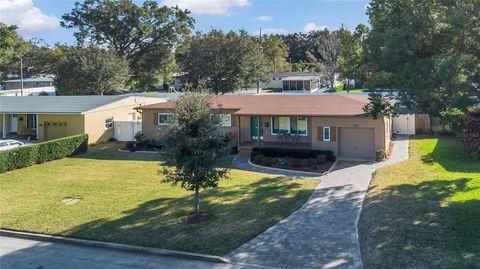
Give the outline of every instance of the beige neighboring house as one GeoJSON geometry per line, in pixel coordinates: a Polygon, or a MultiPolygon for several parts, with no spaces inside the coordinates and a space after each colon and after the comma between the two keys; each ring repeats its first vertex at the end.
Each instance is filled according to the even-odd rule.
{"type": "MultiPolygon", "coordinates": [[[[212,100],[211,109],[220,111],[223,115],[220,130],[226,133],[230,133],[235,137],[234,142],[240,150],[255,147],[281,147],[332,150],[337,157],[348,159],[374,159],[378,149],[388,150],[391,137],[392,121],[390,117],[381,117],[374,119],[365,115],[363,108],[368,102],[368,96],[364,95],[317,94],[301,95],[229,95],[217,96],[212,100]]],[[[146,138],[154,139],[158,137],[175,108],[175,101],[169,101],[161,103],[140,107],[143,119],[142,126],[146,138]]]]}
{"type": "Polygon", "coordinates": [[[274,72],[268,74],[268,82],[260,82],[259,87],[265,90],[281,91],[286,92],[316,92],[321,90],[320,80],[322,76],[321,73],[313,72],[274,72]]]}
{"type": "Polygon", "coordinates": [[[155,103],[166,102],[166,98],[134,96],[122,95],[124,96],[26,96],[20,97],[0,96],[0,124],[1,138],[20,138],[44,141],[62,137],[86,133],[89,137],[89,143],[105,142],[113,137],[114,121],[136,121],[141,119],[141,114],[134,108],[155,103]]]}

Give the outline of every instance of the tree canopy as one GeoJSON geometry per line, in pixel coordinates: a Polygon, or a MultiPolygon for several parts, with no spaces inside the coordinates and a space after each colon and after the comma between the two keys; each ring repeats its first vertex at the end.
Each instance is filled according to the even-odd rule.
{"type": "Polygon", "coordinates": [[[263,35],[262,38],[262,50],[266,60],[268,67],[268,71],[272,72],[276,72],[289,71],[290,69],[290,64],[286,60],[288,53],[288,47],[283,41],[280,36],[276,35],[263,35]]]}
{"type": "Polygon", "coordinates": [[[85,48],[80,47],[70,48],[62,58],[57,67],[55,82],[58,95],[87,95],[94,94],[98,95],[111,94],[127,91],[126,86],[129,76],[128,63],[126,59],[118,56],[113,52],[104,50],[94,46],[90,46],[85,48]]]}
{"type": "Polygon", "coordinates": [[[31,48],[30,43],[21,38],[17,33],[17,27],[13,25],[8,27],[6,24],[0,22],[0,78],[1,79],[7,75],[8,71],[6,67],[14,61],[18,60],[24,56],[31,48]]]}
{"type": "Polygon", "coordinates": [[[372,66],[372,79],[368,81],[370,87],[390,88],[398,92],[399,100],[405,105],[418,111],[437,116],[456,109],[464,111],[473,103],[479,101],[480,69],[480,20],[479,16],[480,2],[474,0],[458,1],[435,1],[373,0],[368,7],[368,13],[372,27],[366,42],[366,56],[372,66]]]}
{"type": "Polygon", "coordinates": [[[74,34],[80,44],[93,43],[102,46],[106,46],[114,50],[118,56],[125,57],[128,61],[132,75],[131,82],[143,85],[155,83],[161,77],[160,73],[164,65],[170,63],[172,50],[193,28],[193,19],[189,16],[189,12],[175,7],[159,6],[155,1],[145,0],[142,6],[138,6],[130,0],[88,0],[81,2],[76,2],[75,7],[70,13],[63,15],[61,25],[67,28],[75,28],[79,30],[74,34]]]}
{"type": "Polygon", "coordinates": [[[244,31],[237,33],[232,31],[225,33],[219,30],[213,30],[208,33],[199,33],[186,39],[184,45],[177,50],[176,59],[182,71],[186,72],[185,79],[195,86],[201,81],[205,81],[208,87],[215,94],[221,94],[235,91],[242,88],[251,87],[255,86],[257,82],[265,80],[268,67],[265,57],[261,50],[260,43],[256,38],[249,35],[244,31]]]}
{"type": "Polygon", "coordinates": [[[229,169],[222,167],[226,160],[228,152],[226,145],[227,137],[218,131],[218,125],[220,122],[219,114],[212,114],[210,107],[211,96],[207,94],[201,94],[187,93],[177,100],[174,113],[166,129],[161,136],[164,146],[164,153],[167,163],[173,164],[175,168],[170,168],[166,166],[160,172],[165,176],[164,181],[174,184],[180,184],[182,188],[195,192],[194,205],[196,218],[200,215],[199,191],[202,189],[213,188],[217,187],[220,180],[228,177],[228,173],[229,169]]]}

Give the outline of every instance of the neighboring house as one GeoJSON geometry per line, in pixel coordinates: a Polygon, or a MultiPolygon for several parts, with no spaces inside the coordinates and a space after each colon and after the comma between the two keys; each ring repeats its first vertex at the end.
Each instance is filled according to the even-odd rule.
{"type": "Polygon", "coordinates": [[[268,89],[276,91],[295,91],[312,92],[319,91],[321,87],[320,84],[321,77],[321,73],[311,72],[276,72],[268,74],[269,81],[265,82],[261,82],[259,86],[263,89],[268,89]]]}
{"type": "MultiPolygon", "coordinates": [[[[38,77],[24,78],[23,81],[23,88],[32,88],[45,87],[49,87],[53,86],[54,79],[51,77],[40,76],[38,77]]],[[[22,87],[22,83],[20,78],[15,78],[17,79],[9,79],[2,82],[3,85],[5,90],[10,90],[21,89],[22,87]]]]}
{"type": "Polygon", "coordinates": [[[20,97],[0,96],[0,124],[1,138],[16,137],[42,141],[68,136],[85,133],[89,134],[89,143],[109,141],[113,136],[114,121],[137,121],[141,116],[134,108],[148,104],[166,102],[165,98],[133,96],[122,96],[26,96],[20,97]]]}
{"type": "Polygon", "coordinates": [[[0,96],[34,96],[42,95],[55,96],[56,94],[56,90],[54,86],[48,86],[48,87],[28,88],[24,88],[23,91],[23,95],[22,95],[22,91],[21,89],[11,90],[6,90],[0,91],[0,96]]]}
{"type": "MultiPolygon", "coordinates": [[[[392,122],[390,117],[381,117],[374,119],[365,115],[363,108],[368,102],[368,95],[343,95],[339,94],[331,95],[322,94],[300,95],[284,95],[230,95],[216,96],[212,102],[212,110],[220,110],[224,114],[220,130],[225,133],[231,133],[234,137],[234,144],[241,149],[249,149],[256,146],[267,147],[285,147],[315,149],[332,150],[336,156],[350,159],[361,158],[374,159],[377,149],[387,150],[390,142],[392,122]]],[[[159,137],[175,107],[175,101],[143,106],[139,109],[142,113],[143,120],[142,127],[146,138],[153,139],[159,137]]]]}

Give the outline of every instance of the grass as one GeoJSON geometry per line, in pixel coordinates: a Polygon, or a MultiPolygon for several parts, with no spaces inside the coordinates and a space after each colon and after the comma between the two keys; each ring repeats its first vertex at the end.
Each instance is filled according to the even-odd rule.
{"type": "Polygon", "coordinates": [[[369,188],[360,220],[359,227],[362,255],[366,268],[480,268],[480,162],[470,158],[459,138],[439,136],[416,136],[410,143],[410,158],[406,161],[377,171],[369,188]]]}
{"type": "Polygon", "coordinates": [[[183,223],[183,219],[193,210],[193,197],[192,193],[161,182],[163,176],[156,174],[160,167],[158,154],[124,153],[117,151],[119,144],[111,143],[91,147],[88,153],[72,158],[68,158],[10,172],[0,174],[0,227],[8,229],[91,239],[194,252],[222,255],[227,253],[284,218],[303,205],[318,184],[316,180],[298,180],[232,169],[230,179],[222,181],[219,188],[201,192],[201,210],[213,213],[215,217],[206,223],[192,225],[183,223]],[[66,197],[79,197],[83,200],[76,204],[68,205],[59,202],[66,197]]]}

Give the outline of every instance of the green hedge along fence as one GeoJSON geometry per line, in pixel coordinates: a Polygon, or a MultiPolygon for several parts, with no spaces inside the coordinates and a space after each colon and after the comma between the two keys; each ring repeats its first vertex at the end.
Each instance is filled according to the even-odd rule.
{"type": "Polygon", "coordinates": [[[0,151],[0,173],[2,173],[16,169],[25,167],[53,160],[58,159],[77,154],[86,152],[88,148],[88,134],[80,134],[82,135],[77,135],[48,141],[12,149],[4,151],[0,151]]]}

